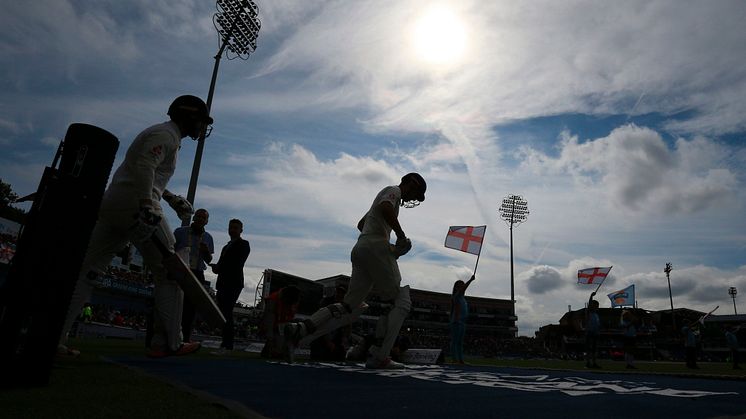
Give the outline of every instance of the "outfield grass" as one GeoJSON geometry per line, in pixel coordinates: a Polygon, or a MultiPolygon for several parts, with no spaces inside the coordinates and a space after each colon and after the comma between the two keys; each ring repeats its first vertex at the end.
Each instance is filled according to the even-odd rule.
{"type": "MultiPolygon", "coordinates": [[[[70,345],[83,351],[79,358],[59,359],[55,364],[49,385],[41,388],[0,390],[0,418],[193,418],[237,418],[246,413],[228,409],[217,400],[196,396],[178,385],[173,385],[129,368],[108,362],[104,359],[109,356],[145,356],[142,342],[100,339],[72,340],[70,345]]],[[[746,370],[731,370],[729,363],[700,363],[700,370],[689,370],[682,363],[660,362],[637,362],[638,370],[626,370],[624,362],[601,360],[601,370],[591,370],[600,374],[619,373],[646,373],[739,379],[746,380],[746,370]]],[[[585,370],[583,361],[544,360],[470,359],[471,364],[503,367],[536,368],[559,370],[585,370]]],[[[230,357],[250,360],[257,359],[257,355],[235,351],[230,357]]],[[[204,358],[211,357],[208,350],[204,349],[189,357],[204,358]]]]}
{"type": "MultiPolygon", "coordinates": [[[[131,369],[106,362],[102,357],[118,355],[145,356],[145,351],[142,342],[96,339],[92,340],[71,340],[71,346],[81,349],[81,357],[56,360],[48,387],[5,390],[0,392],[0,418],[193,418],[237,418],[241,416],[216,403],[197,397],[179,388],[131,369]]],[[[201,357],[211,356],[205,350],[190,356],[201,357]]]]}

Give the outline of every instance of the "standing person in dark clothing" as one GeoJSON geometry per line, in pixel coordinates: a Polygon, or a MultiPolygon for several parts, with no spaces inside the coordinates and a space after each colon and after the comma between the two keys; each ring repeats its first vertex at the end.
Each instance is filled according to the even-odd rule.
{"type": "Polygon", "coordinates": [[[696,355],[697,345],[697,334],[694,328],[697,324],[697,320],[684,326],[681,331],[684,339],[685,355],[686,364],[687,368],[694,369],[700,369],[696,362],[697,354],[696,355]]]}
{"type": "MultiPolygon", "coordinates": [[[[209,290],[209,282],[205,280],[204,272],[206,265],[212,261],[214,250],[213,237],[204,229],[209,220],[209,212],[205,209],[199,209],[195,211],[191,225],[177,228],[174,232],[175,242],[174,246],[175,250],[187,264],[192,272],[205,288],[209,290]]],[[[191,337],[192,327],[195,316],[195,306],[188,299],[184,299],[183,305],[182,324],[182,333],[184,342],[191,342],[191,337]]]]}
{"type": "Polygon", "coordinates": [[[263,331],[266,336],[265,344],[260,355],[265,358],[272,358],[281,359],[284,355],[282,340],[279,334],[279,325],[292,321],[297,313],[300,300],[300,290],[296,286],[290,285],[273,292],[268,296],[264,298],[265,310],[264,308],[263,331]]]}
{"type": "Polygon", "coordinates": [[[637,369],[634,363],[634,352],[636,348],[636,338],[637,334],[636,319],[632,312],[625,309],[622,313],[620,324],[624,331],[623,340],[624,338],[624,357],[627,369],[637,369]]]}
{"type": "Polygon", "coordinates": [[[216,283],[217,295],[217,304],[226,320],[223,332],[220,350],[211,352],[217,355],[224,355],[233,349],[234,335],[233,308],[244,286],[243,267],[250,253],[250,246],[249,242],[240,237],[243,230],[243,223],[237,219],[229,220],[228,232],[231,239],[222,249],[218,262],[210,265],[213,272],[218,275],[216,283]]]}
{"type": "Polygon", "coordinates": [[[454,284],[451,299],[451,310],[449,324],[451,331],[451,354],[454,363],[465,364],[463,352],[463,345],[465,336],[466,324],[469,312],[468,308],[468,304],[465,298],[465,292],[469,285],[476,279],[473,274],[467,283],[461,280],[457,280],[454,284]]]}
{"type": "Polygon", "coordinates": [[[585,332],[586,344],[586,368],[601,368],[597,363],[597,343],[600,333],[600,318],[598,314],[599,302],[593,299],[596,293],[594,290],[589,299],[588,306],[586,310],[585,332]]]}
{"type": "Polygon", "coordinates": [[[739,344],[737,334],[741,326],[731,326],[733,325],[727,327],[725,334],[726,342],[731,354],[731,358],[733,369],[742,369],[739,365],[739,344]]]}

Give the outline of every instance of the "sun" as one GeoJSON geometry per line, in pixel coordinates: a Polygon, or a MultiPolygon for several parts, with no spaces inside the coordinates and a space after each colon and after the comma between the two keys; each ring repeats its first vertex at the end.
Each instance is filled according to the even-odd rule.
{"type": "Polygon", "coordinates": [[[441,65],[458,63],[463,56],[466,48],[467,38],[467,32],[465,26],[457,14],[447,7],[440,6],[429,9],[414,23],[412,34],[412,46],[416,55],[427,63],[441,65]]]}

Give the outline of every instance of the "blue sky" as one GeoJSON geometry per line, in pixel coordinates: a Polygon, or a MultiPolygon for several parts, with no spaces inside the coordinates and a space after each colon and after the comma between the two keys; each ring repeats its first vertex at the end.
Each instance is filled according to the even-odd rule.
{"type": "MultiPolygon", "coordinates": [[[[746,293],[746,170],[746,31],[743,27],[746,9],[740,1],[515,2],[451,1],[257,1],[262,24],[257,51],[247,60],[222,60],[213,104],[214,130],[206,145],[196,204],[211,211],[209,228],[220,245],[227,240],[227,220],[241,218],[253,250],[246,267],[247,287],[241,299],[252,303],[254,287],[266,267],[316,279],[350,271],[349,252],[356,238],[355,226],[377,191],[410,171],[419,171],[428,181],[427,199],[419,208],[401,210],[401,221],[415,249],[399,261],[405,285],[449,293],[454,280],[469,277],[475,257],[442,247],[448,225],[489,225],[472,295],[510,298],[509,231],[496,211],[504,195],[519,194],[527,198],[531,215],[514,231],[518,334],[531,335],[539,326],[557,321],[568,306],[582,307],[592,289],[575,284],[578,268],[613,265],[612,276],[599,292],[604,295],[634,283],[641,308],[655,310],[669,307],[664,265],[671,261],[674,305],[707,311],[719,303],[724,314],[733,308],[726,290],[732,285],[746,293]]],[[[139,130],[166,119],[165,111],[173,97],[187,93],[206,97],[218,42],[212,23],[214,3],[198,1],[51,1],[5,2],[0,20],[0,176],[22,195],[33,190],[70,122],[87,122],[108,129],[122,141],[116,163],[139,130]]],[[[186,195],[196,144],[186,138],[169,190],[186,195]]]]}

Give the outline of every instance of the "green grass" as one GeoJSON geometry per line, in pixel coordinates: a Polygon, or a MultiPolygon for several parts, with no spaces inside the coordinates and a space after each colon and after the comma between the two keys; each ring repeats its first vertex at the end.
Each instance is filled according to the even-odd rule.
{"type": "MultiPolygon", "coordinates": [[[[145,350],[141,342],[96,339],[71,341],[71,346],[81,349],[82,353],[79,358],[58,360],[52,372],[49,386],[37,388],[4,390],[0,394],[0,418],[189,418],[193,417],[208,418],[237,418],[241,416],[214,402],[193,395],[177,387],[131,369],[107,362],[101,357],[117,355],[145,356],[145,350]]],[[[210,356],[206,350],[192,356],[201,357],[210,356]]]]}
{"type": "MultiPolygon", "coordinates": [[[[83,352],[79,358],[58,360],[55,364],[49,386],[39,388],[0,390],[0,418],[193,418],[238,418],[251,412],[230,410],[219,401],[205,397],[197,397],[180,386],[170,384],[135,370],[107,362],[104,357],[125,355],[134,356],[145,356],[145,351],[142,342],[100,339],[74,340],[70,344],[83,352]]],[[[646,373],[741,379],[746,379],[746,370],[731,370],[729,363],[700,363],[701,370],[689,370],[681,363],[638,361],[636,373],[646,373]]],[[[559,370],[585,370],[583,361],[470,359],[471,364],[505,367],[536,368],[559,370]]],[[[622,361],[601,360],[601,370],[591,370],[600,374],[619,373],[629,373],[622,361]]],[[[257,355],[235,352],[231,357],[249,360],[258,359],[257,355]]],[[[204,358],[211,357],[208,350],[203,350],[189,357],[204,358]]]]}

